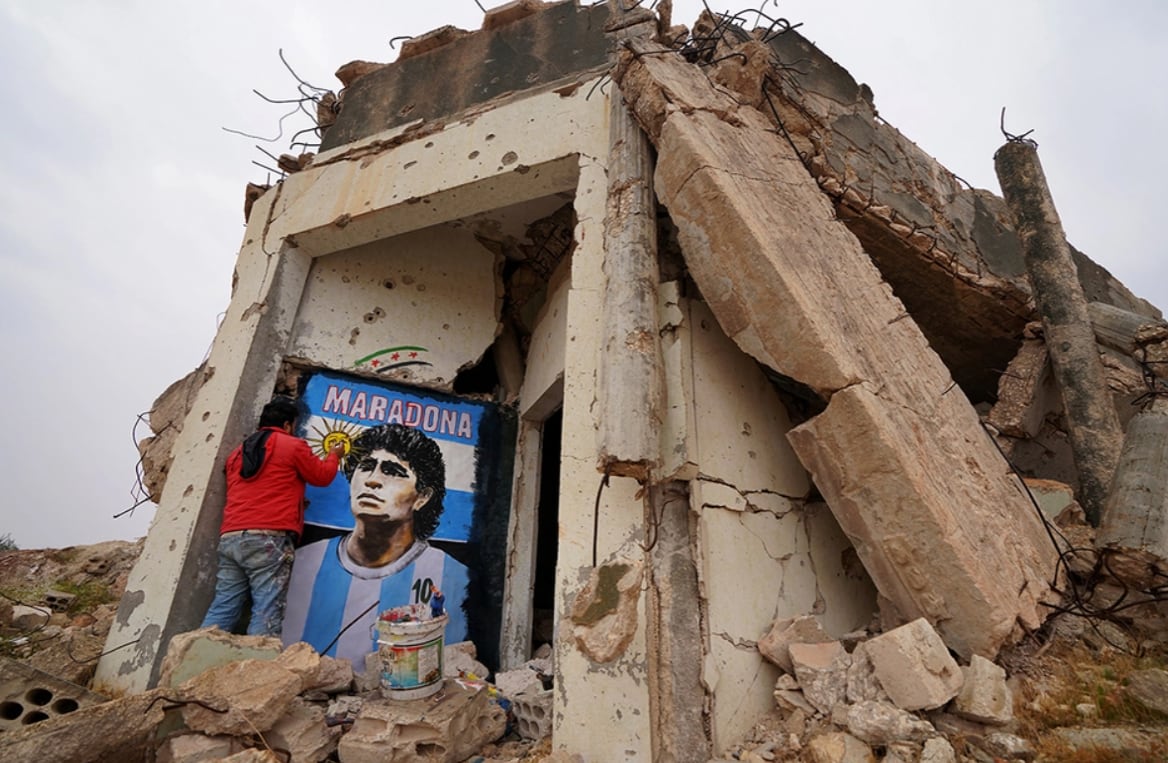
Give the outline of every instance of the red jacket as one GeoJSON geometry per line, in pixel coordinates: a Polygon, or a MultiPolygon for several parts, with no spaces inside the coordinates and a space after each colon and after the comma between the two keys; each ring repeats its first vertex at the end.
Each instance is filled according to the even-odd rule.
{"type": "Polygon", "coordinates": [[[301,535],[303,528],[303,500],[305,483],[323,487],[331,483],[337,473],[339,458],[331,453],[323,460],[317,457],[303,439],[289,435],[278,427],[265,427],[272,432],[267,440],[262,468],[250,479],[241,478],[242,444],[229,455],[226,466],[227,498],[219,534],[239,530],[287,530],[301,535]]]}

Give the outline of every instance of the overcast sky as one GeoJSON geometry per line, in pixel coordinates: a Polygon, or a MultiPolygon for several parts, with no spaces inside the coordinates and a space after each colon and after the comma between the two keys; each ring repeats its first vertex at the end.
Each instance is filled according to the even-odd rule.
{"type": "MultiPolygon", "coordinates": [[[[278,56],[279,48],[301,77],[319,87],[337,89],[333,71],[350,60],[392,61],[391,37],[419,34],[446,24],[477,30],[483,14],[473,0],[295,2],[0,0],[0,94],[7,110],[0,124],[6,154],[0,164],[0,312],[4,326],[0,370],[9,424],[2,448],[0,535],[9,533],[22,548],[59,547],[144,535],[156,508],[148,503],[119,520],[112,517],[132,505],[137,452],[132,438],[136,419],[168,384],[193,369],[206,355],[227,302],[235,257],[243,232],[244,184],[266,181],[256,140],[229,133],[223,127],[274,138],[286,107],[263,102],[251,89],[275,99],[296,97],[295,83],[278,56]]],[[[764,12],[804,23],[801,32],[873,89],[881,116],[971,184],[998,192],[991,155],[1002,142],[997,120],[1004,105],[1010,132],[1032,130],[1069,239],[1147,300],[1168,308],[1168,271],[1159,232],[1158,182],[1168,174],[1168,105],[1160,79],[1168,69],[1168,3],[1061,0],[864,2],[767,2],[764,12]]],[[[302,118],[285,122],[280,141],[260,144],[275,154],[287,151],[291,134],[309,124],[302,118]]],[[[701,2],[674,0],[674,22],[692,23],[701,2]]],[[[760,6],[712,4],[716,11],[760,6]]]]}

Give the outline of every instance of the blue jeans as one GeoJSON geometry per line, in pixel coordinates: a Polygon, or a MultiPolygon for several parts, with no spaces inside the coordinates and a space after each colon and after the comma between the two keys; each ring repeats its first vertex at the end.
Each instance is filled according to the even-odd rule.
{"type": "Polygon", "coordinates": [[[247,635],[281,636],[288,585],[295,553],[291,536],[259,534],[251,531],[220,537],[218,548],[218,567],[214,599],[202,623],[202,627],[216,626],[229,633],[236,625],[250,596],[251,612],[247,635]]]}

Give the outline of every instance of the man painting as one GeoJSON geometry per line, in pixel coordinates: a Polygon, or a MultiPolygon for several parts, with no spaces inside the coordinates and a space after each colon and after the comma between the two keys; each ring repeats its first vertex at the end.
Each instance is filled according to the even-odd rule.
{"type": "MultiPolygon", "coordinates": [[[[307,545],[298,550],[290,587],[288,612],[283,633],[285,645],[304,640],[321,653],[350,659],[356,671],[364,670],[364,656],[376,647],[371,631],[381,611],[406,604],[428,602],[435,587],[458,592],[466,589],[467,568],[426,542],[439,525],[445,491],[445,467],[440,447],[420,430],[399,424],[385,424],[362,431],[353,441],[344,469],[350,480],[350,505],[356,527],[348,534],[307,545]]],[[[451,608],[446,640],[460,641],[466,637],[466,620],[460,606],[451,608]]]]}
{"type": "Polygon", "coordinates": [[[295,400],[280,395],[264,406],[257,430],[229,455],[226,465],[227,496],[220,531],[215,595],[201,627],[217,626],[228,631],[234,628],[250,598],[251,612],[247,631],[248,635],[277,635],[281,634],[295,539],[303,532],[303,504],[305,484],[328,485],[335,477],[345,445],[337,444],[323,461],[315,456],[305,441],[293,435],[299,411],[295,400]]]}

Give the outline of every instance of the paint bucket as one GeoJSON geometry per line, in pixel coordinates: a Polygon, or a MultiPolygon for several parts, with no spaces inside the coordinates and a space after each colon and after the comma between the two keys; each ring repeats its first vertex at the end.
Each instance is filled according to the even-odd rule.
{"type": "Polygon", "coordinates": [[[388,699],[409,700],[427,697],[439,691],[443,685],[444,657],[444,633],[449,617],[445,613],[433,618],[428,605],[414,604],[383,611],[374,627],[381,669],[380,686],[382,695],[388,699]]]}

